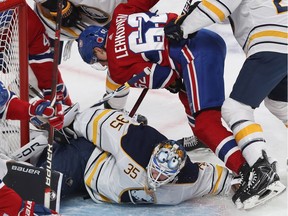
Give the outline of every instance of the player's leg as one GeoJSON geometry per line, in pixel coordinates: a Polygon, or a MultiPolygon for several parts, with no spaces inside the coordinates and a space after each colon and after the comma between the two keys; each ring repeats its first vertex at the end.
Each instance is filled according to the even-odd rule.
{"type": "Polygon", "coordinates": [[[182,102],[186,108],[186,113],[188,113],[190,109],[195,119],[195,125],[192,129],[196,137],[207,145],[225,164],[228,168],[237,173],[243,165],[245,161],[234,139],[233,134],[226,129],[222,124],[221,119],[221,113],[220,109],[225,97],[224,92],[224,79],[223,75],[224,71],[224,63],[226,52],[226,46],[222,38],[215,33],[205,30],[201,30],[197,34],[189,43],[189,49],[183,48],[183,55],[182,62],[185,62],[185,59],[191,59],[191,61],[186,61],[187,64],[182,63],[183,73],[183,79],[185,86],[188,99],[185,100],[185,95],[182,93],[179,94],[182,102]]]}
{"type": "MultiPolygon", "coordinates": [[[[84,172],[86,164],[95,147],[92,143],[83,138],[79,138],[75,139],[71,139],[69,144],[53,143],[53,160],[52,169],[59,172],[63,173],[63,176],[61,192],[61,198],[64,198],[70,195],[77,194],[86,194],[86,192],[83,179],[84,179],[84,172]]],[[[46,151],[42,151],[44,152],[38,162],[37,166],[46,167],[46,151]]]]}
{"type": "MultiPolygon", "coordinates": [[[[278,84],[286,75],[287,71],[287,67],[286,63],[287,55],[278,53],[266,52],[255,54],[247,58],[233,87],[230,98],[226,99],[222,107],[222,116],[232,131],[243,155],[251,168],[250,170],[255,178],[261,179],[256,187],[254,182],[248,184],[244,184],[242,188],[235,193],[234,200],[238,200],[239,196],[242,203],[247,200],[243,205],[252,206],[247,203],[252,196],[258,196],[256,200],[252,200],[254,206],[260,203],[261,196],[265,193],[272,192],[263,198],[263,202],[283,191],[283,185],[279,182],[279,178],[273,169],[267,158],[266,151],[266,143],[261,125],[256,123],[254,117],[254,108],[258,107],[264,99],[278,84]],[[275,185],[275,188],[268,188],[275,185]]],[[[244,181],[248,181],[248,176],[247,174],[244,181]]]]}
{"type": "Polygon", "coordinates": [[[288,126],[288,110],[287,91],[288,93],[287,86],[287,74],[286,76],[270,93],[264,100],[265,107],[266,106],[269,110],[269,111],[273,114],[284,123],[287,128],[288,126]]]}

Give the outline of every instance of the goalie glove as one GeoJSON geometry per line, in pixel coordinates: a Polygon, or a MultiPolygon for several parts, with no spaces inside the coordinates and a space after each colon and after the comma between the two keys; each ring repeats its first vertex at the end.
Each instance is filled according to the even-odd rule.
{"type": "MultiPolygon", "coordinates": [[[[181,29],[181,25],[189,14],[196,8],[201,1],[194,3],[189,9],[187,13],[183,15],[180,15],[177,19],[170,22],[164,27],[164,32],[166,36],[170,42],[178,42],[182,40],[183,38],[183,30],[181,29]]],[[[193,37],[197,33],[192,33],[194,34],[189,35],[189,38],[193,37]]]]}
{"type": "Polygon", "coordinates": [[[29,109],[29,115],[32,116],[31,120],[32,124],[37,125],[40,121],[43,125],[43,121],[39,119],[37,122],[37,118],[46,119],[47,119],[51,126],[57,129],[61,129],[63,127],[64,115],[62,110],[62,106],[60,103],[56,103],[54,108],[51,106],[51,102],[47,100],[37,100],[30,104],[29,109]]]}
{"type": "MultiPolygon", "coordinates": [[[[71,106],[72,104],[68,91],[65,84],[63,83],[61,83],[57,85],[56,90],[56,101],[66,105],[71,106]]],[[[44,99],[49,100],[51,100],[52,89],[43,89],[43,91],[44,99]]]]}

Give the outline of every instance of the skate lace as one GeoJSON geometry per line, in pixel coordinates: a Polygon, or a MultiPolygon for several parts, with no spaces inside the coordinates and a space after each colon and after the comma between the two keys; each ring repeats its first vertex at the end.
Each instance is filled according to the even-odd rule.
{"type": "Polygon", "coordinates": [[[249,175],[247,187],[244,191],[245,192],[249,191],[251,187],[255,184],[258,178],[256,173],[254,169],[255,168],[253,168],[249,175]]]}
{"type": "Polygon", "coordinates": [[[198,143],[197,137],[193,136],[189,137],[184,138],[184,141],[183,146],[186,147],[193,147],[197,145],[198,143]]]}
{"type": "Polygon", "coordinates": [[[243,186],[245,182],[244,179],[244,174],[241,172],[239,173],[240,177],[240,185],[243,186]]]}

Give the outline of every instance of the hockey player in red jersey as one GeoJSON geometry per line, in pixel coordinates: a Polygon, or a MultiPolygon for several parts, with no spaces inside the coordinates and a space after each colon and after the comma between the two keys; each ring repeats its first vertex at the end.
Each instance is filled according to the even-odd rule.
{"type": "MultiPolygon", "coordinates": [[[[31,104],[25,101],[20,100],[14,93],[6,89],[2,82],[0,81],[0,119],[22,120],[23,119],[28,120],[32,117],[36,116],[47,120],[54,127],[58,129],[62,128],[64,119],[62,109],[62,105],[57,102],[55,108],[50,106],[50,101],[44,100],[42,99],[35,101],[31,104]]],[[[31,216],[35,215],[49,215],[52,213],[56,213],[46,208],[31,201],[23,201],[17,193],[13,190],[7,187],[0,179],[0,215],[27,215],[31,216]]]]}
{"type": "MultiPolygon", "coordinates": [[[[50,99],[51,93],[52,80],[53,62],[53,53],[50,47],[50,43],[44,26],[38,17],[32,9],[28,6],[27,8],[28,12],[28,41],[29,63],[29,69],[35,76],[37,80],[36,88],[42,91],[45,99],[50,99]]],[[[72,103],[65,84],[62,79],[60,71],[58,71],[57,99],[57,101],[67,105],[71,105],[72,103]]],[[[33,82],[31,79],[30,83],[33,87],[33,82]]]]}
{"type": "MultiPolygon", "coordinates": [[[[267,152],[267,145],[261,125],[255,121],[254,111],[263,101],[268,109],[287,126],[288,122],[287,71],[287,38],[288,40],[287,32],[288,24],[287,13],[288,9],[287,4],[281,1],[272,1],[268,0],[256,1],[241,1],[243,0],[226,1],[209,0],[196,3],[187,14],[171,22],[165,27],[166,35],[173,40],[180,40],[197,31],[202,28],[215,23],[220,23],[229,17],[235,38],[245,53],[247,57],[240,71],[229,97],[224,102],[222,108],[222,117],[231,129],[236,139],[238,145],[249,166],[245,167],[241,171],[243,178],[241,189],[234,195],[233,200],[239,207],[246,206],[257,205],[267,200],[272,198],[284,190],[277,188],[280,187],[279,177],[274,168],[269,162],[267,152]],[[261,179],[258,181],[252,181],[248,179],[261,179]]],[[[217,148],[221,149],[220,144],[217,148]]]]}
{"type": "MultiPolygon", "coordinates": [[[[164,26],[170,21],[178,17],[174,13],[158,14],[147,12],[157,1],[135,1],[131,0],[126,4],[121,4],[116,8],[108,31],[104,28],[93,26],[88,27],[83,31],[78,40],[79,51],[84,61],[89,64],[96,62],[103,64],[108,64],[109,71],[107,88],[113,91],[117,87],[143,71],[149,71],[150,75],[143,78],[132,85],[132,87],[157,89],[158,88],[166,88],[173,92],[178,92],[180,100],[184,106],[191,127],[196,137],[210,147],[225,164],[229,168],[238,174],[245,161],[236,143],[232,133],[226,130],[221,121],[221,109],[224,99],[224,81],[223,77],[226,48],[224,41],[217,34],[207,30],[201,30],[190,39],[182,40],[179,44],[175,43],[169,43],[164,34],[164,26]],[[220,152],[219,146],[223,147],[220,152]]],[[[125,103],[125,99],[129,90],[123,92],[122,98],[118,97],[112,99],[108,102],[111,107],[120,109],[124,107],[125,103]]]]}

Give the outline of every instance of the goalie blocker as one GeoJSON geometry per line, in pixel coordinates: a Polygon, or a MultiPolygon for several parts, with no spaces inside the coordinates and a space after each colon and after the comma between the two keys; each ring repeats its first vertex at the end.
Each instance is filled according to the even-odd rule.
{"type": "MultiPolygon", "coordinates": [[[[8,161],[6,164],[8,169],[7,173],[4,178],[3,181],[7,186],[14,190],[20,195],[23,200],[30,200],[36,203],[44,205],[44,192],[45,186],[46,170],[42,168],[38,168],[33,166],[27,165],[13,161],[8,161]]],[[[53,211],[59,212],[60,206],[60,199],[62,182],[63,174],[59,172],[55,171],[51,171],[51,187],[52,191],[50,195],[50,209],[55,210],[53,211]]]]}

